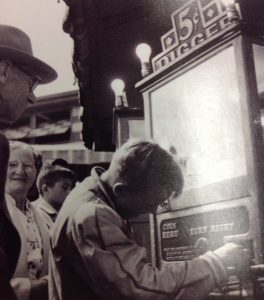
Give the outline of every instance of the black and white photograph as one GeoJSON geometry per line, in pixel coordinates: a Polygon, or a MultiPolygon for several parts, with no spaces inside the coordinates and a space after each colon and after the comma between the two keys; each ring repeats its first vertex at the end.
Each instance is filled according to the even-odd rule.
{"type": "Polygon", "coordinates": [[[1,0],[0,7],[0,300],[264,300],[264,0],[1,0]]]}

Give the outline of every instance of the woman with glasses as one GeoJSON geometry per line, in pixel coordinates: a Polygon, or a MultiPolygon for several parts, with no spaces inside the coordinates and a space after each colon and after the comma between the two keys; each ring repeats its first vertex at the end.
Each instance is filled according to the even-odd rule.
{"type": "Polygon", "coordinates": [[[10,155],[8,165],[6,184],[6,203],[12,221],[20,236],[21,242],[21,247],[18,261],[15,272],[11,280],[11,284],[18,300],[27,300],[25,299],[35,300],[48,299],[48,294],[47,290],[48,284],[47,278],[48,270],[49,234],[43,219],[33,207],[27,198],[28,191],[36,180],[37,172],[42,162],[42,158],[31,146],[21,142],[10,142],[10,155]]]}

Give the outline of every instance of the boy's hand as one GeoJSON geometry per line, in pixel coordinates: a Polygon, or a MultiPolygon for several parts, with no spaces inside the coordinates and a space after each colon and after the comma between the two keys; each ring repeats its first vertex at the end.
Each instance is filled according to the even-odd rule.
{"type": "Polygon", "coordinates": [[[219,248],[214,251],[215,253],[226,267],[232,270],[233,269],[238,276],[245,278],[248,276],[249,272],[250,258],[249,251],[245,249],[241,248],[243,247],[232,242],[230,242],[219,248]]]}
{"type": "Polygon", "coordinates": [[[239,267],[242,265],[243,255],[243,250],[242,246],[238,245],[234,243],[230,242],[219,248],[214,251],[215,254],[219,257],[223,264],[227,267],[239,267]]]}

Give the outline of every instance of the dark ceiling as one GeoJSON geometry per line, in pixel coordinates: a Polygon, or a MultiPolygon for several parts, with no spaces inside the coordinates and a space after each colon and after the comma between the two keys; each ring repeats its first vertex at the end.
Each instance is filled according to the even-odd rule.
{"type": "Polygon", "coordinates": [[[140,70],[140,63],[135,54],[135,47],[141,42],[145,42],[152,46],[153,56],[161,52],[160,37],[171,28],[170,14],[181,4],[186,1],[166,0],[72,0],[64,0],[69,8],[68,17],[64,24],[64,31],[70,34],[74,41],[75,48],[73,60],[73,68],[79,83],[81,103],[84,107],[83,122],[83,138],[86,146],[91,149],[93,148],[98,151],[111,151],[115,148],[112,142],[112,119],[114,103],[114,94],[110,87],[111,81],[116,78],[121,78],[125,81],[128,103],[130,107],[143,107],[142,95],[135,88],[135,83],[141,79],[140,70]]]}

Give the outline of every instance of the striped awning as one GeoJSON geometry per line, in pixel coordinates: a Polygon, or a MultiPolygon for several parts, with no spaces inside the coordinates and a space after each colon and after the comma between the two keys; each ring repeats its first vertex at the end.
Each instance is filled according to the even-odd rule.
{"type": "Polygon", "coordinates": [[[69,129],[71,125],[69,121],[63,120],[62,120],[55,123],[43,123],[37,128],[29,132],[28,136],[26,137],[36,137],[54,135],[61,134],[65,133],[69,129]]]}
{"type": "Polygon", "coordinates": [[[22,139],[27,137],[30,131],[30,127],[26,126],[23,127],[8,129],[3,130],[4,133],[7,138],[11,140],[15,140],[22,139]]]}
{"type": "Polygon", "coordinates": [[[66,133],[70,128],[71,127],[71,123],[67,120],[61,120],[56,122],[50,123],[48,122],[42,123],[37,127],[39,128],[32,129],[28,126],[26,126],[15,128],[3,130],[7,138],[12,140],[16,140],[28,138],[34,138],[48,136],[62,134],[66,133]]]}

